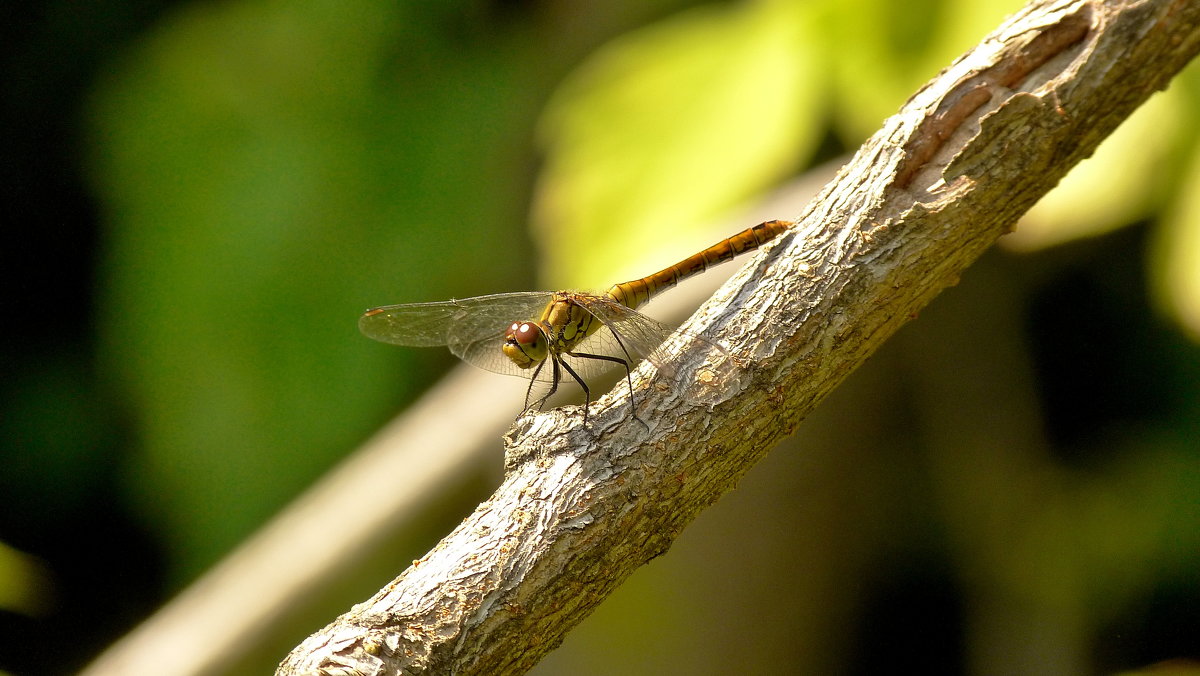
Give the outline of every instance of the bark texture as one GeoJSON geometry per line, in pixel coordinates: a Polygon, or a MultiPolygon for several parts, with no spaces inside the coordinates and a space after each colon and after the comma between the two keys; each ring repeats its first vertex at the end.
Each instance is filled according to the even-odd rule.
{"type": "Polygon", "coordinates": [[[915,94],[807,208],[792,231],[762,252],[685,327],[724,348],[680,336],[674,339],[677,357],[663,374],[644,364],[635,374],[635,410],[643,425],[629,418],[629,394],[622,386],[593,404],[587,429],[574,408],[524,416],[507,436],[506,478],[496,492],[434,549],[382,590],[303,642],[281,664],[278,674],[518,674],[529,669],[636,568],[666,551],[682,529],[723,494],[884,341],[944,289],[1154,91],[1163,88],[1200,48],[1200,1],[1105,2],[1076,0],[1032,3],[915,94]]]}

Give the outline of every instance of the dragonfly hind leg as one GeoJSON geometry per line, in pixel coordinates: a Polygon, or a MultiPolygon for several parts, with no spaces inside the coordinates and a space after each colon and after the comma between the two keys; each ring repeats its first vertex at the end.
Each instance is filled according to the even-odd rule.
{"type": "MultiPolygon", "coordinates": [[[[600,360],[619,364],[626,370],[626,379],[630,394],[630,408],[632,417],[648,429],[648,425],[636,415],[635,399],[632,386],[630,361],[619,357],[586,353],[572,352],[570,355],[574,357],[600,360]]],[[[587,387],[575,372],[569,368],[564,361],[563,365],[580,384],[583,388],[589,404],[590,402],[590,393],[587,387]]],[[[585,421],[586,423],[587,409],[585,403],[585,421]]]]}

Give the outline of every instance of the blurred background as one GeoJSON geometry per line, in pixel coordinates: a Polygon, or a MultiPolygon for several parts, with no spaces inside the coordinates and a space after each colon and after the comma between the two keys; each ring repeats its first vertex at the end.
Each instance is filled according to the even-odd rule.
{"type": "MultiPolygon", "coordinates": [[[[713,242],[701,225],[719,222],[815,166],[840,162],[920,85],[998,25],[1020,2],[836,0],[703,3],[677,0],[587,2],[318,0],[60,1],[5,4],[0,22],[4,308],[0,437],[0,672],[16,674],[72,674],[190,583],[438,380],[455,361],[447,352],[380,346],[357,334],[356,317],[367,306],[533,289],[596,288],[651,272],[713,242]]],[[[1200,73],[1194,65],[1145,106],[975,267],[836,392],[801,429],[683,534],[670,553],[640,570],[533,672],[539,674],[871,673],[911,666],[942,673],[1104,674],[1159,666],[1200,674],[1200,396],[1200,73]]],[[[335,586],[315,590],[219,673],[268,673],[293,645],[390,580],[458,523],[501,479],[500,439],[494,450],[335,586]]],[[[496,402],[517,414],[520,397],[496,402]]]]}

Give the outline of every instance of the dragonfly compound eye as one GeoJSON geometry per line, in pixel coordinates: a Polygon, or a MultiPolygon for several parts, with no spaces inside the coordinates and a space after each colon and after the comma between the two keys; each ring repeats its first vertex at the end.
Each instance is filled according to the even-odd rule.
{"type": "Polygon", "coordinates": [[[515,322],[505,331],[505,340],[501,350],[520,368],[525,369],[540,361],[544,360],[547,354],[547,343],[543,332],[537,325],[530,322],[515,322]]]}

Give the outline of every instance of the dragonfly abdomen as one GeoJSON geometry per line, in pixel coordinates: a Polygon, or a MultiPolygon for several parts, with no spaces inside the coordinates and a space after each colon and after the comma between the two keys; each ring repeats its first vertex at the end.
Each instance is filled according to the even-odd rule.
{"type": "Polygon", "coordinates": [[[630,308],[636,308],[654,296],[686,279],[704,272],[711,266],[730,260],[743,253],[754,250],[776,237],[793,225],[791,221],[773,220],[756,225],[730,237],[678,263],[646,277],[614,285],[607,292],[608,296],[630,308]]]}

